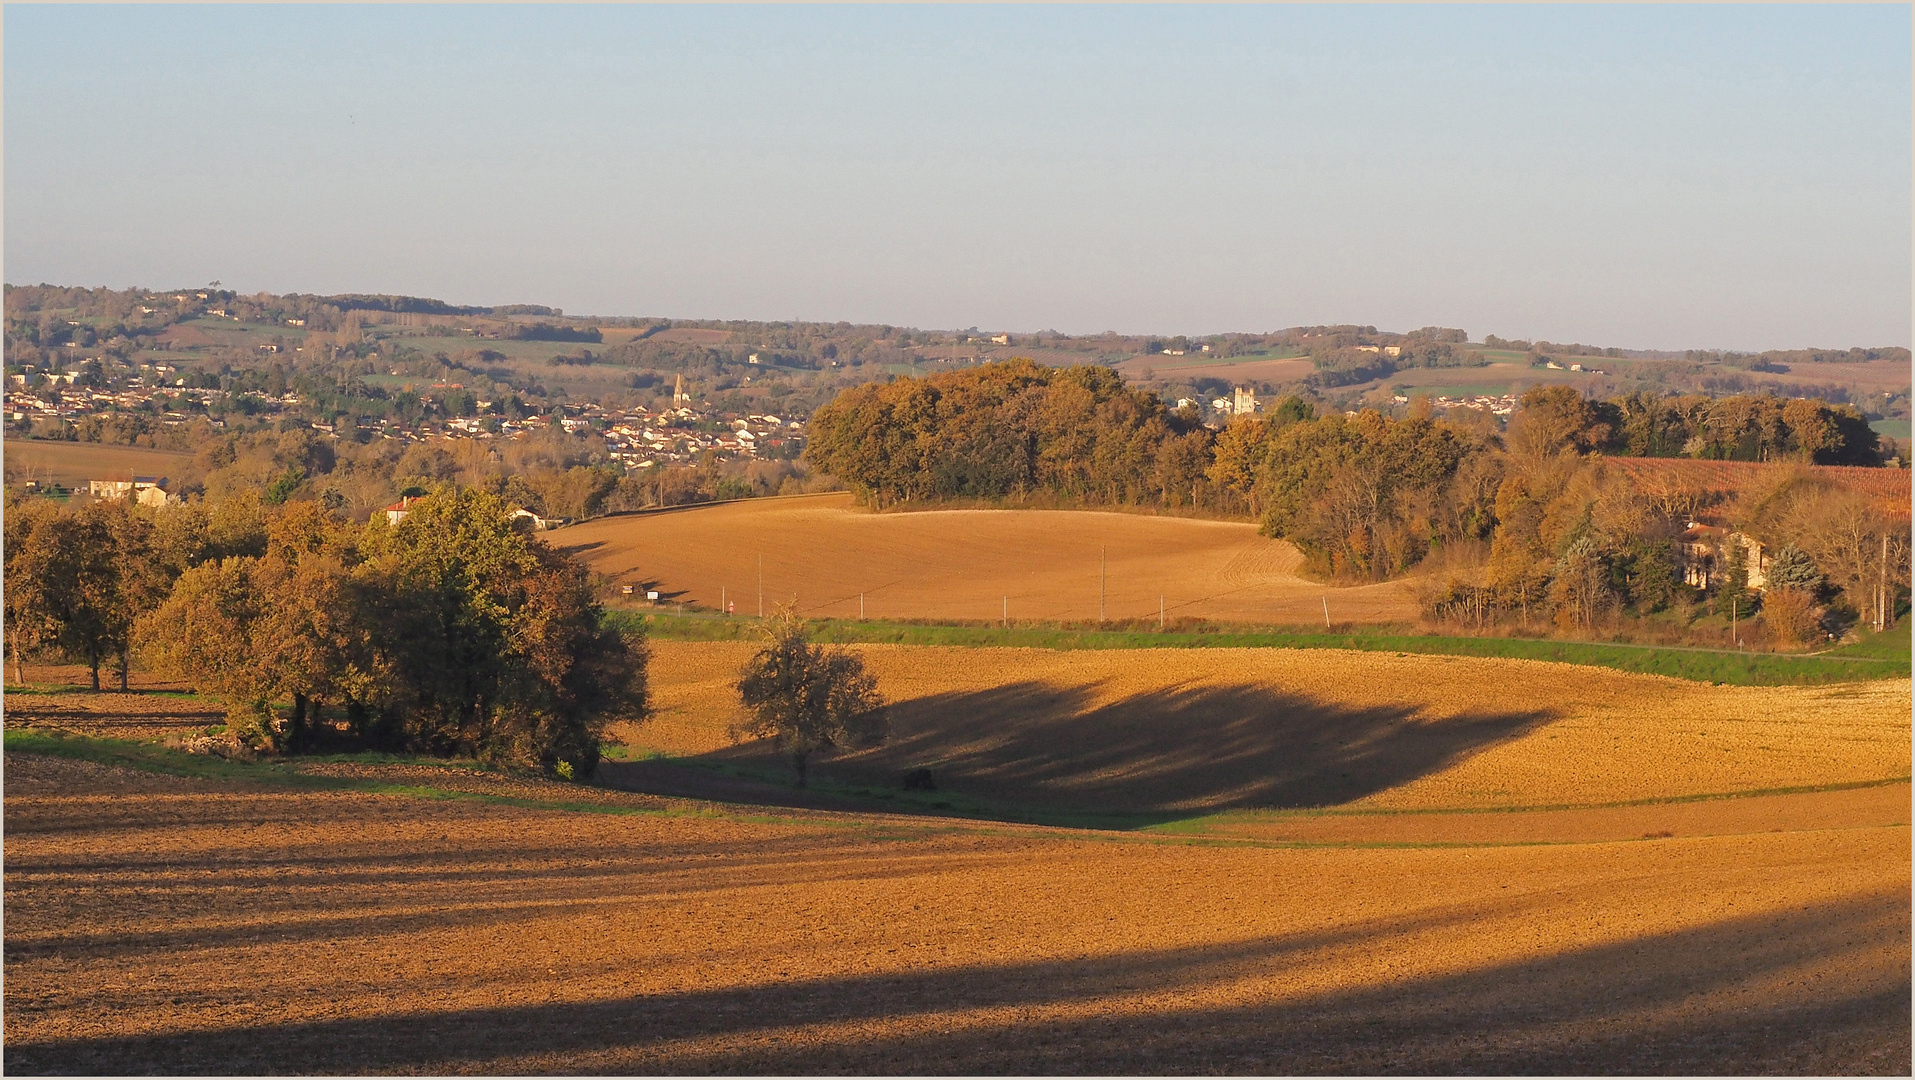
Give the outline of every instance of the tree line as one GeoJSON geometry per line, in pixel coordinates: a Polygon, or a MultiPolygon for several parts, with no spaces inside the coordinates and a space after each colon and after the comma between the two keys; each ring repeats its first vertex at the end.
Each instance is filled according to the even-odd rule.
{"type": "Polygon", "coordinates": [[[475,489],[446,484],[416,502],[396,527],[382,515],[355,526],[310,499],[274,507],[244,495],[151,509],[116,500],[64,506],[50,500],[8,496],[5,516],[6,648],[17,669],[26,656],[59,655],[88,665],[96,689],[102,666],[118,666],[123,689],[132,656],[223,701],[231,730],[258,744],[295,752],[323,742],[476,755],[537,766],[553,775],[585,774],[596,764],[605,723],[648,715],[644,637],[606,621],[583,568],[518,528],[507,500],[475,489]]]}
{"type": "MultiPolygon", "coordinates": [[[[813,416],[806,459],[877,506],[953,498],[1017,499],[1040,494],[1085,505],[1202,506],[1256,517],[1266,534],[1295,542],[1316,572],[1342,581],[1381,581],[1424,567],[1444,570],[1453,589],[1427,595],[1425,608],[1436,617],[1553,622],[1563,629],[1589,630],[1616,616],[1705,609],[1746,616],[1757,604],[1746,583],[1730,596],[1716,573],[1707,592],[1683,582],[1692,554],[1681,538],[1696,514],[1714,510],[1748,518],[1739,528],[1810,566],[1812,605],[1821,616],[1852,618],[1867,607],[1866,590],[1882,559],[1862,552],[1870,544],[1906,545],[1907,524],[1865,498],[1804,473],[1793,476],[1788,513],[1729,508],[1707,492],[1651,493],[1605,461],[1628,456],[1861,465],[1881,465],[1881,443],[1853,407],[1756,395],[1716,399],[1639,394],[1595,402],[1561,385],[1527,391],[1505,432],[1480,411],[1437,418],[1425,403],[1401,418],[1368,411],[1324,416],[1295,396],[1213,433],[1191,412],[1174,412],[1102,367],[1050,368],[1016,361],[848,390],[813,416]]],[[[1721,554],[1726,565],[1742,547],[1732,543],[1721,554]]]]}
{"type": "Polygon", "coordinates": [[[811,465],[842,480],[878,506],[949,497],[1005,498],[1040,492],[1095,502],[1183,505],[1198,494],[1210,461],[1212,436],[1193,410],[1172,413],[1153,393],[1126,386],[1120,374],[1102,366],[1046,367],[1021,359],[915,379],[851,387],[812,415],[805,456],[811,465]]]}

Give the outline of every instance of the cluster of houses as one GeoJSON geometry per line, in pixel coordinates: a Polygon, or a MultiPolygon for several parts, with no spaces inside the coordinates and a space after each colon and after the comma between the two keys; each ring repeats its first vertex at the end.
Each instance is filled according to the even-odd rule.
{"type": "MultiPolygon", "coordinates": [[[[737,457],[788,456],[803,440],[804,422],[769,414],[714,414],[700,409],[680,379],[670,409],[611,410],[593,402],[558,406],[556,420],[569,433],[597,432],[606,440],[611,457],[630,468],[689,462],[711,453],[737,457]]],[[[42,420],[78,422],[95,415],[140,410],[159,396],[165,399],[157,420],[168,427],[183,424],[203,411],[217,391],[185,387],[174,368],[166,365],[142,365],[142,374],[128,379],[124,389],[108,391],[75,385],[77,372],[60,372],[29,389],[29,375],[13,374],[6,385],[5,412],[9,423],[26,426],[42,420]],[[190,415],[175,406],[201,410],[190,415]]],[[[521,419],[478,417],[439,417],[409,425],[389,421],[378,425],[375,437],[410,442],[432,438],[511,439],[552,423],[552,417],[538,416],[521,419]]],[[[301,406],[299,394],[288,392],[278,397],[257,396],[261,415],[271,418],[301,406]]],[[[308,426],[324,435],[337,435],[333,424],[311,419],[308,426]]],[[[460,384],[438,383],[431,390],[460,390],[460,384]]],[[[490,409],[494,402],[477,401],[479,409],[490,409]]],[[[216,429],[225,422],[208,418],[216,429]]]]}
{"type": "Polygon", "coordinates": [[[640,408],[614,418],[603,432],[610,454],[628,467],[647,468],[663,464],[688,462],[712,451],[725,456],[752,457],[803,443],[803,422],[768,414],[752,414],[711,422],[690,407],[684,406],[654,414],[640,408]]]}
{"type": "Polygon", "coordinates": [[[1207,401],[1193,398],[1179,398],[1176,402],[1176,408],[1180,410],[1190,407],[1205,409],[1211,414],[1207,422],[1216,423],[1231,417],[1253,415],[1262,408],[1253,391],[1244,387],[1235,387],[1230,397],[1217,397],[1207,401]]]}
{"type": "MultiPolygon", "coordinates": [[[[1485,410],[1499,416],[1507,417],[1515,412],[1518,406],[1518,397],[1514,394],[1505,394],[1500,396],[1484,395],[1437,396],[1431,399],[1432,407],[1439,410],[1462,408],[1485,410]]],[[[1394,404],[1407,404],[1412,399],[1407,394],[1395,394],[1392,399],[1394,404]]]]}
{"type": "MultiPolygon", "coordinates": [[[[33,377],[15,373],[7,378],[4,402],[6,422],[24,426],[43,420],[78,422],[97,414],[140,410],[157,399],[166,406],[159,411],[159,423],[175,427],[203,414],[208,404],[220,391],[186,387],[176,368],[163,364],[141,364],[141,374],[129,377],[121,389],[104,389],[77,385],[78,371],[44,373],[45,386],[29,387],[33,377]],[[175,409],[176,405],[196,408],[194,415],[175,409]]],[[[298,395],[289,391],[277,397],[254,395],[264,415],[275,415],[300,403],[298,395]]],[[[223,427],[223,421],[213,419],[214,427],[223,427]]]]}

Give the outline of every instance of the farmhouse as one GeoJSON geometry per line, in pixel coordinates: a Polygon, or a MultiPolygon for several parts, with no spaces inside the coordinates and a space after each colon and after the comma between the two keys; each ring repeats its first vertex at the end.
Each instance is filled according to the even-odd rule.
{"type": "Polygon", "coordinates": [[[128,480],[89,480],[89,493],[95,497],[106,500],[119,500],[131,495],[138,504],[145,506],[163,506],[172,500],[165,490],[168,481],[167,477],[135,476],[128,480]]]}
{"type": "Polygon", "coordinates": [[[1766,590],[1767,570],[1771,557],[1761,542],[1740,532],[1691,520],[1679,540],[1684,583],[1708,591],[1719,581],[1729,544],[1738,544],[1743,549],[1748,586],[1759,591],[1766,590]]]}
{"type": "Polygon", "coordinates": [[[389,525],[396,526],[405,520],[410,512],[410,504],[417,500],[418,496],[403,496],[399,501],[386,507],[385,512],[389,525]]]}

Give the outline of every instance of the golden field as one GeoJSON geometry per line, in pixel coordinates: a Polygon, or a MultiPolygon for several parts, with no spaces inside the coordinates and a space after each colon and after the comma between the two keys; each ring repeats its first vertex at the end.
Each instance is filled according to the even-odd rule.
{"type": "MultiPolygon", "coordinates": [[[[187,779],[14,751],[6,754],[6,1068],[12,1073],[344,1072],[505,1073],[1907,1073],[1910,1063],[1909,683],[1809,688],[1730,688],[1528,661],[1267,650],[1058,651],[857,645],[896,707],[893,744],[815,766],[815,794],[767,782],[784,763],[727,735],[743,643],[652,643],[657,719],[613,734],[681,759],[603,763],[607,790],[440,765],[304,762],[308,777],[385,783],[384,790],[305,790],[277,781],[187,779]],[[1130,832],[1038,826],[874,810],[855,785],[896,790],[901,769],[931,767],[942,799],[1059,811],[1127,808],[1130,832]]],[[[81,699],[8,719],[89,729],[106,694],[81,699]]]]}
{"type": "Polygon", "coordinates": [[[1090,511],[954,510],[876,514],[856,508],[849,493],[766,499],[597,519],[552,534],[551,543],[621,583],[659,589],[666,599],[716,609],[729,600],[740,615],[758,613],[761,558],[765,609],[793,601],[801,615],[844,618],[864,615],[880,619],[998,620],[1007,609],[1012,620],[1069,621],[1098,619],[1100,579],[1104,582],[1106,615],[1113,620],[1158,618],[1161,603],[1168,618],[1192,617],[1261,624],[1322,623],[1325,604],[1337,624],[1412,620],[1418,612],[1410,587],[1400,582],[1343,588],[1320,585],[1298,575],[1302,554],[1286,542],[1260,537],[1254,524],[1090,511]]]}
{"type": "Polygon", "coordinates": [[[91,443],[47,441],[7,438],[0,450],[4,457],[4,471],[8,484],[30,480],[59,483],[69,487],[94,479],[127,479],[134,475],[169,476],[191,464],[194,456],[184,452],[91,443]]]}
{"type": "MultiPolygon", "coordinates": [[[[907,768],[930,767],[943,788],[1016,805],[1190,813],[1256,807],[1345,806],[1375,809],[1470,808],[1604,803],[1906,778],[1910,773],[1910,683],[1901,681],[1809,687],[1730,687],[1539,661],[1322,650],[1188,649],[1094,651],[857,645],[894,707],[894,735],[886,746],[816,763],[821,776],[888,786],[907,768]]],[[[740,714],[733,685],[751,643],[653,642],[656,719],[614,731],[622,742],[667,754],[779,768],[769,750],[733,745],[727,730],[740,714]]]]}

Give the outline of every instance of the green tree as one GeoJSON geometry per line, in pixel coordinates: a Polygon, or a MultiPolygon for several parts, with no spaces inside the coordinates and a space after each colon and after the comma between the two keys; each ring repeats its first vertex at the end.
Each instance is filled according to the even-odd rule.
{"type": "Polygon", "coordinates": [[[1819,593],[1824,583],[1824,577],[1810,555],[1791,542],[1784,545],[1773,558],[1766,574],[1766,580],[1770,588],[1792,588],[1812,596],[1819,593]]]}
{"type": "Polygon", "coordinates": [[[1724,538],[1721,552],[1719,570],[1714,590],[1717,613],[1730,615],[1733,620],[1749,618],[1754,606],[1754,595],[1749,583],[1747,549],[1740,534],[1732,533],[1724,538]]]}
{"type": "Polygon", "coordinates": [[[166,602],[140,622],[137,635],[143,657],[159,670],[220,698],[226,707],[229,729],[245,737],[271,740],[270,705],[273,696],[272,677],[255,655],[262,596],[255,574],[256,558],[231,557],[194,566],[179,578],[166,602]]]}
{"type": "Polygon", "coordinates": [[[603,724],[614,718],[642,719],[649,713],[644,640],[605,621],[582,568],[514,527],[508,502],[478,490],[444,487],[413,504],[407,518],[394,529],[377,519],[368,536],[374,552],[369,569],[379,588],[380,662],[393,670],[398,685],[391,709],[403,714],[405,738],[423,750],[464,752],[527,761],[556,774],[562,761],[577,775],[587,775],[598,761],[603,724]]]}
{"type": "Polygon", "coordinates": [[[738,727],[739,734],[773,738],[780,750],[791,758],[800,788],[806,785],[808,757],[823,747],[855,748],[880,744],[888,735],[887,709],[873,677],[866,670],[860,657],[840,647],[826,648],[809,643],[805,625],[787,608],[765,621],[765,645],[747,661],[737,687],[749,716],[738,727]]]}

